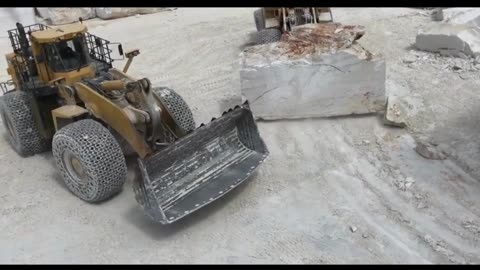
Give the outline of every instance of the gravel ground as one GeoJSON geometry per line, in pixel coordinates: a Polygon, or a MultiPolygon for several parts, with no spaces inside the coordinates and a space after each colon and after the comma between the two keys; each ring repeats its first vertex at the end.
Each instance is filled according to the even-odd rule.
{"type": "MultiPolygon", "coordinates": [[[[96,205],[87,204],[69,193],[57,172],[51,152],[23,159],[16,155],[5,140],[0,140],[0,216],[0,263],[11,263],[480,263],[479,236],[480,232],[479,133],[479,73],[470,60],[457,60],[412,50],[417,29],[432,23],[428,10],[402,8],[382,9],[369,8],[355,9],[333,9],[336,22],[365,25],[367,33],[359,42],[374,53],[383,53],[387,63],[387,92],[403,98],[409,104],[408,129],[390,128],[382,124],[380,117],[371,116],[308,120],[259,122],[259,129],[271,152],[270,157],[250,180],[213,204],[170,226],[155,225],[145,216],[135,202],[130,180],[122,192],[110,201],[96,205]],[[418,140],[446,144],[450,151],[446,160],[426,160],[413,150],[418,140]]],[[[123,44],[124,49],[139,48],[141,52],[130,68],[132,75],[150,78],[154,85],[166,85],[178,91],[190,105],[198,125],[220,115],[222,111],[240,103],[238,54],[251,43],[251,34],[254,30],[252,9],[204,9],[185,9],[107,21],[94,20],[87,22],[92,33],[123,44]]],[[[10,52],[8,39],[0,38],[0,52],[10,52]]],[[[1,72],[0,79],[6,79],[6,72],[1,72]]],[[[0,68],[6,70],[2,60],[0,68]]]]}

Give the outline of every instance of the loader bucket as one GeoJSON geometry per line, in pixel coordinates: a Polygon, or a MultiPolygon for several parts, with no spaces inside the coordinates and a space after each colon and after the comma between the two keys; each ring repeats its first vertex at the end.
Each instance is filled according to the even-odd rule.
{"type": "Polygon", "coordinates": [[[201,126],[191,133],[158,152],[144,159],[138,159],[142,179],[135,181],[134,187],[136,199],[150,218],[163,224],[172,223],[221,197],[247,179],[252,173],[265,159],[268,155],[267,148],[261,137],[247,102],[241,106],[224,113],[222,117],[213,120],[209,123],[201,126]]]}

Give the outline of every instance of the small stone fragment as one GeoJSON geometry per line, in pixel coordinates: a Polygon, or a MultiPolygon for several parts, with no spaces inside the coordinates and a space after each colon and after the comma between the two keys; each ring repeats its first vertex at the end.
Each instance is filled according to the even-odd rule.
{"type": "Polygon", "coordinates": [[[416,145],[415,150],[418,154],[427,159],[436,160],[443,160],[447,158],[447,157],[446,153],[439,148],[432,145],[428,143],[418,142],[417,143],[417,147],[416,145]]]}
{"type": "Polygon", "coordinates": [[[409,55],[403,59],[403,63],[407,64],[414,63],[416,61],[416,57],[411,55],[409,55]]]}
{"type": "Polygon", "coordinates": [[[421,202],[420,201],[417,205],[418,210],[419,209],[423,209],[427,207],[425,203],[421,202]]]}
{"type": "Polygon", "coordinates": [[[351,233],[352,231],[353,233],[357,231],[357,227],[355,226],[350,226],[351,233]]]}
{"type": "Polygon", "coordinates": [[[414,178],[410,177],[406,177],[405,182],[408,183],[415,183],[416,182],[414,178]]]}
{"type": "Polygon", "coordinates": [[[384,113],[384,124],[397,127],[406,127],[406,111],[400,101],[400,98],[396,96],[389,96],[387,102],[385,115],[384,113]]]}
{"type": "Polygon", "coordinates": [[[412,178],[412,177],[409,177],[405,178],[405,188],[409,188],[415,183],[415,179],[412,178]]]}

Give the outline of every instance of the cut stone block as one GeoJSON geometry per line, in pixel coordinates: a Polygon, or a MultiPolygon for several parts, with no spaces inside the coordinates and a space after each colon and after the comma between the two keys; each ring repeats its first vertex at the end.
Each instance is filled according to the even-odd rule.
{"type": "Polygon", "coordinates": [[[241,54],[242,67],[240,72],[242,96],[249,101],[252,111],[257,119],[264,119],[268,120],[339,116],[379,112],[384,110],[385,102],[385,62],[382,57],[373,55],[354,41],[364,34],[354,26],[343,26],[336,24],[321,24],[313,26],[309,25],[291,32],[286,42],[255,46],[248,49],[241,54]],[[305,36],[305,32],[310,31],[310,35],[305,36]]]}
{"type": "Polygon", "coordinates": [[[433,52],[442,52],[444,55],[446,51],[453,56],[459,56],[461,52],[466,55],[475,57],[480,55],[480,28],[467,25],[456,25],[441,23],[440,24],[436,24],[418,33],[416,39],[416,47],[421,50],[433,52]]]}

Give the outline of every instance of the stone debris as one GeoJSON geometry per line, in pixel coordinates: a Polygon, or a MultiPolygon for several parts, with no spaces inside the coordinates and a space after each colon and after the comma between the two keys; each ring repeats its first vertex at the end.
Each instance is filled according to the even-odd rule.
{"type": "Polygon", "coordinates": [[[348,25],[343,25],[336,23],[334,24],[323,24],[319,25],[311,24],[304,25],[293,30],[290,34],[285,36],[283,45],[288,47],[287,53],[292,57],[301,57],[308,53],[312,53],[318,50],[325,52],[333,53],[342,49],[350,47],[354,42],[362,37],[365,33],[364,26],[348,25]]]}
{"type": "Polygon", "coordinates": [[[430,234],[426,234],[423,238],[423,239],[434,251],[444,255],[447,256],[450,262],[459,264],[464,263],[465,263],[465,260],[457,255],[452,251],[447,246],[445,242],[441,240],[439,241],[435,240],[430,234]]]}
{"type": "Polygon", "coordinates": [[[350,228],[351,232],[353,232],[353,233],[357,231],[357,227],[352,225],[348,228],[350,228]]]}
{"type": "Polygon", "coordinates": [[[480,226],[474,222],[470,220],[467,220],[462,222],[462,226],[471,232],[475,234],[480,234],[480,226]]]}
{"type": "Polygon", "coordinates": [[[384,124],[387,125],[398,127],[406,127],[407,110],[406,109],[402,102],[400,97],[396,96],[389,96],[387,100],[386,108],[384,116],[384,124]]]}
{"type": "Polygon", "coordinates": [[[438,52],[442,51],[443,55],[447,53],[452,56],[459,57],[460,53],[473,57],[480,56],[480,28],[467,25],[455,25],[444,23],[441,23],[430,26],[429,28],[422,30],[417,34],[415,46],[421,50],[432,52],[438,52]]]}
{"type": "Polygon", "coordinates": [[[386,71],[384,59],[380,56],[375,56],[354,41],[363,36],[363,28],[358,26],[344,26],[337,24],[302,25],[290,33],[283,41],[271,44],[254,46],[247,49],[241,54],[241,68],[240,75],[242,96],[250,102],[250,106],[257,119],[288,119],[338,116],[356,114],[375,113],[384,109],[385,101],[385,81],[386,71]]]}
{"type": "Polygon", "coordinates": [[[426,203],[425,203],[421,201],[421,202],[418,203],[416,207],[418,208],[416,209],[423,209],[427,208],[427,207],[426,203]]]}
{"type": "Polygon", "coordinates": [[[395,179],[394,183],[393,183],[396,188],[401,191],[406,191],[406,187],[405,184],[404,179],[395,179]]]}
{"type": "Polygon", "coordinates": [[[440,71],[452,72],[459,73],[469,73],[469,78],[474,79],[480,79],[480,73],[477,71],[480,71],[480,57],[475,58],[468,56],[464,59],[459,56],[460,58],[453,57],[450,53],[446,53],[442,54],[442,49],[437,53],[433,53],[423,51],[419,51],[411,50],[402,59],[402,63],[411,68],[422,68],[422,66],[429,65],[427,66],[432,67],[440,71]]]}
{"type": "Polygon", "coordinates": [[[403,63],[404,63],[408,64],[413,63],[417,61],[417,58],[413,55],[408,55],[403,59],[403,63]]]}
{"type": "Polygon", "coordinates": [[[395,187],[399,190],[401,191],[405,191],[410,188],[411,188],[414,183],[415,183],[415,179],[411,177],[406,177],[405,179],[399,178],[401,179],[396,179],[394,182],[395,187]]]}
{"type": "Polygon", "coordinates": [[[406,177],[405,182],[405,188],[407,189],[411,187],[415,182],[415,179],[411,177],[406,177]]]}
{"type": "Polygon", "coordinates": [[[437,145],[431,143],[417,142],[417,144],[415,148],[415,150],[418,154],[427,159],[434,160],[443,160],[447,158],[447,154],[442,148],[437,145]]]}

